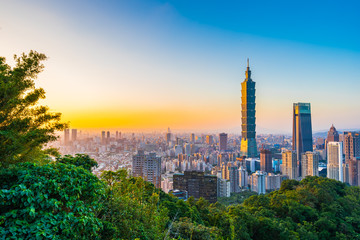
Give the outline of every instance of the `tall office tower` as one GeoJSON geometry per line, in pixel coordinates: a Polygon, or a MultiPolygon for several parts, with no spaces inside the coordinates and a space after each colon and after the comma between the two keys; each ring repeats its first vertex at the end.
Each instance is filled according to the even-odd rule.
{"type": "Polygon", "coordinates": [[[234,163],[230,162],[224,167],[226,167],[226,171],[224,171],[225,175],[223,175],[223,178],[229,180],[230,182],[230,192],[238,192],[240,191],[239,186],[239,168],[234,163]]]}
{"type": "Polygon", "coordinates": [[[214,141],[213,140],[213,136],[211,135],[207,135],[206,138],[206,142],[208,145],[212,145],[214,141]]]}
{"type": "Polygon", "coordinates": [[[344,175],[344,182],[349,183],[349,184],[354,181],[349,178],[354,178],[354,173],[357,169],[351,169],[351,167],[355,167],[357,165],[352,162],[351,162],[353,158],[360,157],[360,137],[358,132],[344,132],[343,137],[343,148],[345,156],[344,175]]]}
{"type": "Polygon", "coordinates": [[[273,171],[272,166],[272,155],[271,151],[266,149],[262,149],[260,152],[260,170],[264,172],[271,173],[273,171]]]}
{"type": "Polygon", "coordinates": [[[106,143],[105,132],[106,131],[102,131],[101,134],[101,140],[102,144],[105,144],[106,143]]]}
{"type": "Polygon", "coordinates": [[[319,167],[319,159],[320,157],[318,153],[314,152],[307,152],[302,154],[302,160],[301,158],[302,164],[302,172],[301,176],[304,178],[307,176],[319,176],[318,165],[319,167]]]}
{"type": "Polygon", "coordinates": [[[293,179],[297,180],[298,178],[298,170],[297,157],[295,152],[291,151],[286,151],[282,153],[282,174],[285,175],[289,176],[289,179],[293,179]]]}
{"type": "Polygon", "coordinates": [[[242,112],[242,131],[241,148],[241,152],[248,157],[256,157],[257,155],[256,135],[255,112],[255,82],[251,78],[251,72],[249,66],[249,58],[247,64],[247,69],[245,73],[246,78],[241,84],[242,89],[241,90],[242,97],[241,98],[242,103],[241,105],[242,109],[241,114],[242,112]]]}
{"type": "Polygon", "coordinates": [[[69,129],[65,129],[64,132],[64,145],[69,145],[70,139],[70,130],[69,129]]]}
{"type": "Polygon", "coordinates": [[[296,155],[298,163],[298,168],[299,173],[300,177],[302,172],[301,165],[301,154],[308,151],[313,152],[312,126],[311,121],[311,110],[310,103],[293,103],[293,122],[292,151],[296,151],[296,155]]]}
{"type": "Polygon", "coordinates": [[[247,189],[248,187],[248,173],[245,167],[241,166],[239,169],[239,187],[242,189],[247,189]]]}
{"type": "Polygon", "coordinates": [[[168,132],[166,134],[166,142],[168,145],[171,141],[171,133],[170,128],[168,128],[168,132]]]}
{"type": "Polygon", "coordinates": [[[179,173],[175,173],[173,176],[173,185],[174,189],[177,189],[183,191],[187,191],[189,196],[193,196],[196,200],[202,197],[207,200],[211,203],[215,203],[217,200],[217,177],[213,175],[207,175],[203,172],[195,171],[185,171],[183,174],[179,173]]]}
{"type": "Polygon", "coordinates": [[[327,139],[326,138],[327,142],[339,142],[339,134],[334,126],[333,124],[328,132],[327,139]]]}
{"type": "Polygon", "coordinates": [[[72,142],[76,141],[77,139],[77,129],[72,129],[72,133],[71,138],[72,142]]]}
{"type": "Polygon", "coordinates": [[[109,142],[110,136],[110,131],[107,131],[107,138],[109,142]]]}
{"type": "Polygon", "coordinates": [[[360,157],[360,133],[358,132],[344,132],[344,147],[345,161],[346,161],[353,158],[354,157],[360,157]]]}
{"type": "Polygon", "coordinates": [[[161,158],[156,156],[156,153],[150,153],[147,155],[145,155],[143,150],[138,150],[137,154],[133,156],[132,169],[133,176],[137,177],[141,177],[145,180],[154,184],[155,187],[160,188],[161,186],[161,158]]]}
{"type": "Polygon", "coordinates": [[[116,131],[116,141],[119,137],[119,133],[120,132],[116,131]]]}
{"type": "Polygon", "coordinates": [[[360,186],[360,157],[354,157],[348,161],[349,167],[349,184],[352,186],[360,186]]]}
{"type": "Polygon", "coordinates": [[[251,188],[251,191],[257,192],[259,194],[264,194],[266,193],[265,186],[265,176],[266,176],[263,172],[259,171],[256,171],[256,172],[249,176],[249,180],[251,188]]]}
{"type": "Polygon", "coordinates": [[[190,138],[190,143],[195,143],[195,134],[193,133],[191,133],[190,138]]]}
{"type": "Polygon", "coordinates": [[[327,167],[327,177],[333,179],[343,182],[344,182],[343,167],[343,143],[341,142],[329,142],[327,145],[327,162],[328,160],[327,167]]]}
{"type": "Polygon", "coordinates": [[[220,152],[228,150],[227,149],[227,139],[228,135],[225,133],[220,133],[219,136],[219,144],[220,152]]]}

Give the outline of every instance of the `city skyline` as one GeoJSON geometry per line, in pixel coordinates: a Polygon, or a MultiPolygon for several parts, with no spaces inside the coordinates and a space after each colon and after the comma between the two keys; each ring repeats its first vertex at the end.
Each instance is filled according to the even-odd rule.
{"type": "Polygon", "coordinates": [[[360,65],[359,33],[356,29],[360,19],[355,10],[357,2],[346,6],[330,3],[325,7],[319,3],[313,3],[310,8],[283,3],[273,4],[232,3],[234,7],[226,13],[217,13],[216,9],[221,6],[210,3],[206,6],[208,14],[200,3],[151,1],[111,2],[105,3],[97,1],[57,2],[35,1],[31,3],[25,1],[5,2],[0,10],[0,48],[2,55],[11,61],[13,54],[19,54],[33,49],[46,54],[50,58],[45,63],[45,71],[41,73],[37,85],[45,89],[47,98],[43,102],[55,111],[63,113],[63,120],[72,122],[70,128],[141,129],[165,129],[169,126],[173,129],[241,133],[241,84],[246,66],[246,58],[250,58],[257,85],[257,133],[291,133],[292,102],[310,102],[312,106],[313,131],[326,130],[333,124],[339,129],[358,129],[360,112],[356,111],[360,97],[356,92],[359,87],[360,65]],[[301,18],[295,13],[303,9],[301,18]],[[288,23],[281,23],[284,18],[289,19],[288,23]],[[302,24],[295,19],[303,19],[302,24]]]}

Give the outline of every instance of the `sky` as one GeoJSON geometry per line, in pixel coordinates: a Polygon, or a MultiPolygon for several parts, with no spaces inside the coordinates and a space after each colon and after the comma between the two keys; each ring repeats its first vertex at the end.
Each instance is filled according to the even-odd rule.
{"type": "Polygon", "coordinates": [[[256,83],[256,121],[258,133],[292,133],[292,107],[295,102],[311,102],[313,131],[328,130],[333,123],[338,129],[351,129],[360,128],[360,18],[358,1],[194,1],[183,0],[165,1],[148,0],[114,1],[69,0],[55,1],[0,0],[0,55],[7,58],[8,63],[13,64],[12,55],[35,50],[48,56],[44,70],[36,81],[36,85],[45,89],[47,98],[41,102],[55,112],[62,112],[63,120],[70,122],[71,128],[118,129],[146,130],[171,128],[180,131],[204,131],[241,133],[241,82],[245,79],[246,59],[250,59],[252,78],[256,83]]]}

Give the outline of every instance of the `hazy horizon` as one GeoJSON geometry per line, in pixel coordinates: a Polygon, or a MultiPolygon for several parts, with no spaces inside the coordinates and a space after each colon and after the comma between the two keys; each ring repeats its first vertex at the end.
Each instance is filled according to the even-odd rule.
{"type": "Polygon", "coordinates": [[[221,132],[240,132],[241,116],[241,82],[245,79],[246,59],[250,58],[252,77],[256,84],[256,116],[257,132],[292,134],[292,103],[297,102],[311,102],[313,132],[328,130],[333,123],[337,129],[360,129],[359,93],[360,81],[360,33],[358,29],[360,18],[356,10],[359,3],[346,5],[331,0],[325,3],[306,1],[300,5],[285,1],[275,3],[264,1],[255,3],[238,1],[220,4],[185,1],[75,1],[3,1],[0,11],[0,52],[11,64],[13,54],[27,53],[31,49],[46,54],[49,58],[45,63],[45,70],[40,75],[36,85],[45,88],[46,98],[42,103],[48,105],[52,110],[63,114],[63,120],[71,122],[70,128],[165,129],[169,127],[175,129],[221,132]]]}

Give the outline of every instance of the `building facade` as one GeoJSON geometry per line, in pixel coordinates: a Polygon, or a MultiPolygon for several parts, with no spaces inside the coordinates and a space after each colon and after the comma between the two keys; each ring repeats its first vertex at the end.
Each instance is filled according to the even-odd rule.
{"type": "Polygon", "coordinates": [[[292,146],[292,150],[296,152],[297,161],[299,174],[301,176],[302,171],[301,162],[301,154],[308,151],[313,152],[312,126],[311,119],[311,110],[310,103],[293,103],[293,127],[292,146]]]}
{"type": "Polygon", "coordinates": [[[156,153],[150,153],[146,155],[143,150],[138,150],[137,154],[133,156],[132,167],[132,175],[135,177],[141,177],[146,181],[148,181],[152,183],[155,187],[160,188],[161,186],[161,158],[156,156],[156,153]]]}
{"type": "Polygon", "coordinates": [[[260,170],[264,172],[271,173],[273,171],[272,164],[272,155],[271,151],[266,149],[262,149],[260,152],[260,170]]]}
{"type": "Polygon", "coordinates": [[[266,173],[260,171],[256,171],[256,172],[249,176],[249,181],[251,189],[251,191],[256,192],[259,194],[264,194],[266,193],[265,178],[266,173]]]}
{"type": "Polygon", "coordinates": [[[219,136],[219,148],[221,152],[222,152],[227,150],[227,141],[228,135],[225,133],[220,133],[219,136]]]}
{"type": "Polygon", "coordinates": [[[207,200],[211,203],[215,203],[217,200],[217,177],[213,175],[207,175],[203,172],[195,171],[186,171],[183,173],[177,173],[173,175],[173,185],[174,189],[182,190],[183,191],[187,191],[189,196],[193,196],[196,200],[202,197],[207,200]]]}
{"type": "Polygon", "coordinates": [[[251,72],[249,66],[249,58],[247,68],[245,74],[246,78],[241,84],[241,102],[242,102],[241,106],[242,110],[241,112],[242,118],[241,117],[242,125],[241,153],[248,157],[257,157],[256,131],[255,102],[255,82],[251,78],[251,72]]]}
{"type": "Polygon", "coordinates": [[[299,176],[298,175],[298,170],[297,157],[295,152],[293,151],[286,151],[282,153],[282,161],[281,170],[283,175],[286,175],[290,178],[288,179],[293,179],[297,180],[299,176]]]}
{"type": "Polygon", "coordinates": [[[333,179],[343,182],[344,182],[343,167],[343,143],[341,142],[329,142],[327,145],[327,162],[328,160],[327,167],[327,177],[333,179]]]}
{"type": "Polygon", "coordinates": [[[319,176],[319,170],[318,172],[319,164],[320,155],[316,152],[307,152],[302,154],[302,160],[301,158],[302,166],[302,175],[301,173],[302,178],[305,178],[307,176],[319,176]]]}

